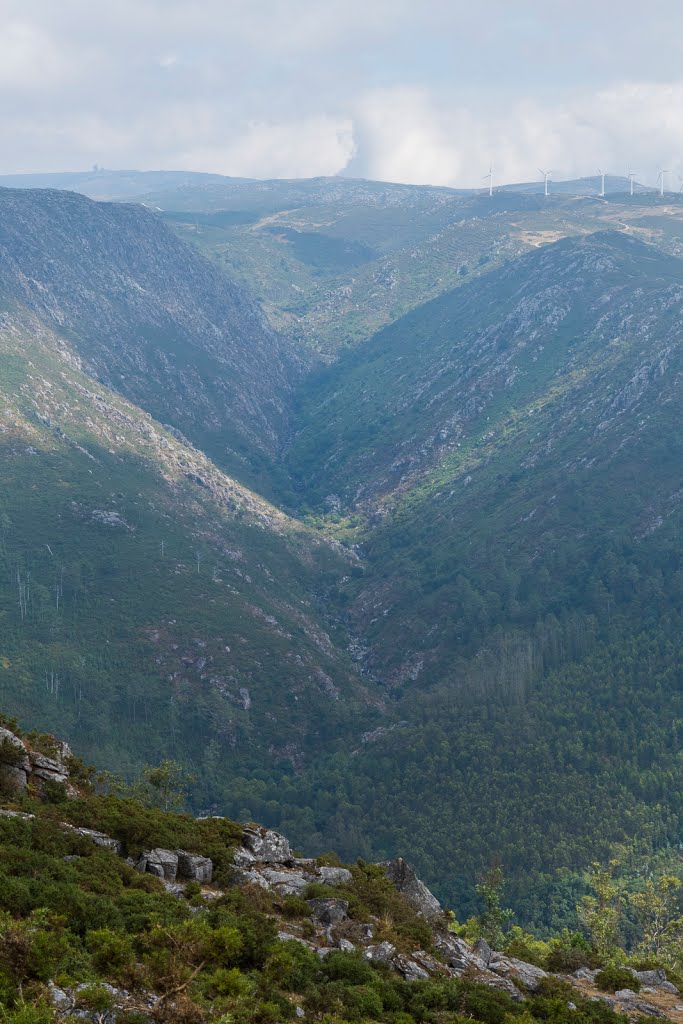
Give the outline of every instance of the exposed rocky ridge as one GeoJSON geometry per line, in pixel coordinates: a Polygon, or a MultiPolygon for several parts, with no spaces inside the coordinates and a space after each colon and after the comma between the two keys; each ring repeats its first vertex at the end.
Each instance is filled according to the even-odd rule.
{"type": "Polygon", "coordinates": [[[0,292],[21,322],[23,307],[67,337],[87,371],[199,443],[222,464],[249,476],[249,459],[274,453],[286,428],[288,396],[303,367],[292,346],[269,329],[255,304],[214,265],[184,244],[151,213],[140,206],[95,203],[74,193],[0,189],[0,292]]]}

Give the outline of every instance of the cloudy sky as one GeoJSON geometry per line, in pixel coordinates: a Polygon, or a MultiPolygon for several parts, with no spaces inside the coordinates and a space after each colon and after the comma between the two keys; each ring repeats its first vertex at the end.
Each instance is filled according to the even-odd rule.
{"type": "Polygon", "coordinates": [[[0,173],[87,169],[95,163],[109,168],[186,169],[258,177],[346,174],[396,181],[467,186],[479,185],[491,158],[501,181],[538,179],[538,166],[552,168],[555,178],[594,174],[598,165],[618,175],[632,167],[644,183],[653,182],[659,167],[672,168],[671,185],[683,171],[683,12],[676,0],[572,0],[566,3],[495,0],[159,0],[0,0],[0,173]]]}

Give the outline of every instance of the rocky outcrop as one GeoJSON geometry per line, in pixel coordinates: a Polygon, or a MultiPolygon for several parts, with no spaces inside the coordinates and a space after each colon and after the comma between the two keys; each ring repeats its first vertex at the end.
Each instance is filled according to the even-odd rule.
{"type": "Polygon", "coordinates": [[[49,756],[38,750],[34,750],[22,739],[10,730],[0,726],[0,784],[8,795],[19,794],[31,786],[39,791],[43,791],[45,782],[66,785],[67,795],[76,796],[76,791],[69,782],[68,758],[72,755],[68,744],[55,742],[53,756],[49,756]]]}
{"type": "Polygon", "coordinates": [[[439,917],[442,913],[442,909],[437,899],[417,876],[413,870],[401,857],[384,863],[387,877],[406,898],[416,911],[427,919],[439,917]]]}
{"type": "Polygon", "coordinates": [[[338,923],[347,919],[349,904],[347,900],[332,898],[315,898],[307,901],[308,906],[311,908],[311,916],[313,921],[319,924],[327,926],[338,923]]]}
{"type": "Polygon", "coordinates": [[[245,866],[256,863],[267,864],[279,864],[290,865],[293,859],[289,842],[284,836],[272,830],[257,825],[249,824],[244,827],[242,847],[236,851],[234,861],[237,866],[245,866]]]}
{"type": "Polygon", "coordinates": [[[512,980],[517,986],[531,992],[537,992],[543,979],[547,977],[547,973],[540,968],[515,958],[502,956],[495,952],[491,951],[491,956],[487,965],[488,969],[499,976],[512,980]]]}
{"type": "Polygon", "coordinates": [[[213,871],[213,864],[210,858],[205,857],[182,850],[172,850],[160,848],[143,852],[134,865],[139,872],[151,874],[169,883],[174,883],[179,880],[186,881],[195,881],[201,884],[211,883],[213,871]]]}
{"type": "Polygon", "coordinates": [[[343,886],[351,883],[352,875],[348,869],[340,867],[318,866],[314,858],[294,858],[287,838],[276,831],[252,824],[244,826],[242,844],[234,853],[235,876],[237,883],[257,885],[282,895],[301,895],[309,884],[316,882],[332,887],[343,886]]]}

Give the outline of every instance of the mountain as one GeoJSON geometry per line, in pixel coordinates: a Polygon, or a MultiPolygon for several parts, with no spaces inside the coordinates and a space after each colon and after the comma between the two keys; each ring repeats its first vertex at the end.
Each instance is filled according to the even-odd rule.
{"type": "Polygon", "coordinates": [[[196,772],[195,809],[265,821],[308,849],[379,861],[407,851],[440,899],[472,911],[474,878],[500,856],[510,877],[510,899],[523,920],[544,928],[569,926],[584,864],[643,834],[658,850],[679,845],[683,833],[679,744],[681,657],[680,443],[683,209],[674,197],[597,198],[499,193],[495,197],[324,178],[312,182],[238,183],[185,187],[170,213],[47,191],[1,192],[0,293],[3,298],[3,561],[1,678],[9,710],[46,728],[54,717],[81,752],[133,774],[138,765],[171,755],[196,772]],[[396,276],[379,286],[382,267],[396,276]]]}
{"type": "Polygon", "coordinates": [[[203,448],[223,466],[254,480],[260,464],[276,452],[287,421],[287,397],[302,373],[302,361],[288,342],[269,329],[256,305],[214,266],[181,242],[152,214],[137,205],[95,203],[76,194],[46,190],[0,190],[0,289],[5,307],[18,319],[24,309],[68,338],[86,371],[142,406],[161,422],[171,425],[203,448]]]}
{"type": "Polygon", "coordinates": [[[67,193],[0,193],[3,206],[0,275],[3,309],[0,318],[0,622],[0,682],[6,709],[43,727],[57,727],[98,763],[133,766],[171,753],[194,767],[205,783],[197,788],[206,804],[221,798],[234,774],[303,762],[312,752],[340,743],[354,714],[375,718],[383,698],[360,681],[343,644],[329,636],[340,628],[322,610],[327,589],[356,562],[348,552],[292,519],[219,468],[173,426],[165,426],[124,395],[138,393],[148,406],[187,430],[225,438],[228,431],[261,427],[260,444],[268,445],[265,360],[277,368],[280,341],[265,329],[246,297],[141,209],[101,207],[67,193]],[[234,394],[232,408],[221,403],[234,394]]]}
{"type": "Polygon", "coordinates": [[[419,305],[542,245],[599,230],[624,229],[673,253],[683,253],[682,202],[678,194],[658,195],[643,192],[632,197],[611,187],[605,199],[598,198],[593,179],[559,185],[547,198],[535,187],[498,190],[492,197],[480,192],[391,185],[339,179],[316,179],[302,182],[235,183],[179,190],[174,196],[148,196],[146,202],[164,207],[160,214],[185,240],[191,241],[257,296],[272,325],[293,337],[302,349],[311,349],[327,362],[349,347],[353,347],[419,305]]]}
{"type": "Polygon", "coordinates": [[[249,179],[230,179],[220,175],[180,171],[147,171],[127,170],[117,171],[94,167],[91,171],[17,174],[0,175],[0,187],[15,188],[65,190],[80,193],[97,200],[121,200],[134,199],[145,193],[153,191],[172,191],[192,184],[196,186],[232,181],[245,181],[249,179]]]}

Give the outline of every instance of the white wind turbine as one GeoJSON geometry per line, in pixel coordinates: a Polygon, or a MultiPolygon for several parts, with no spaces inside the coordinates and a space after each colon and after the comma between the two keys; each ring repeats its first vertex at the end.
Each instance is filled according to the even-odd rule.
{"type": "Polygon", "coordinates": [[[484,175],[482,180],[489,180],[489,196],[492,197],[493,195],[493,163],[491,160],[488,174],[484,175]]]}
{"type": "Polygon", "coordinates": [[[605,197],[605,173],[598,167],[598,172],[601,177],[601,190],[599,194],[601,197],[605,197]]]}
{"type": "Polygon", "coordinates": [[[634,192],[634,188],[635,172],[629,170],[627,175],[630,185],[630,195],[633,196],[634,192]]]}
{"type": "Polygon", "coordinates": [[[551,171],[538,168],[540,172],[544,179],[544,193],[547,198],[549,194],[549,182],[551,179],[551,171]]]}
{"type": "Polygon", "coordinates": [[[664,197],[663,196],[665,191],[665,174],[669,173],[669,169],[662,168],[659,172],[657,183],[660,187],[660,196],[664,197]]]}

